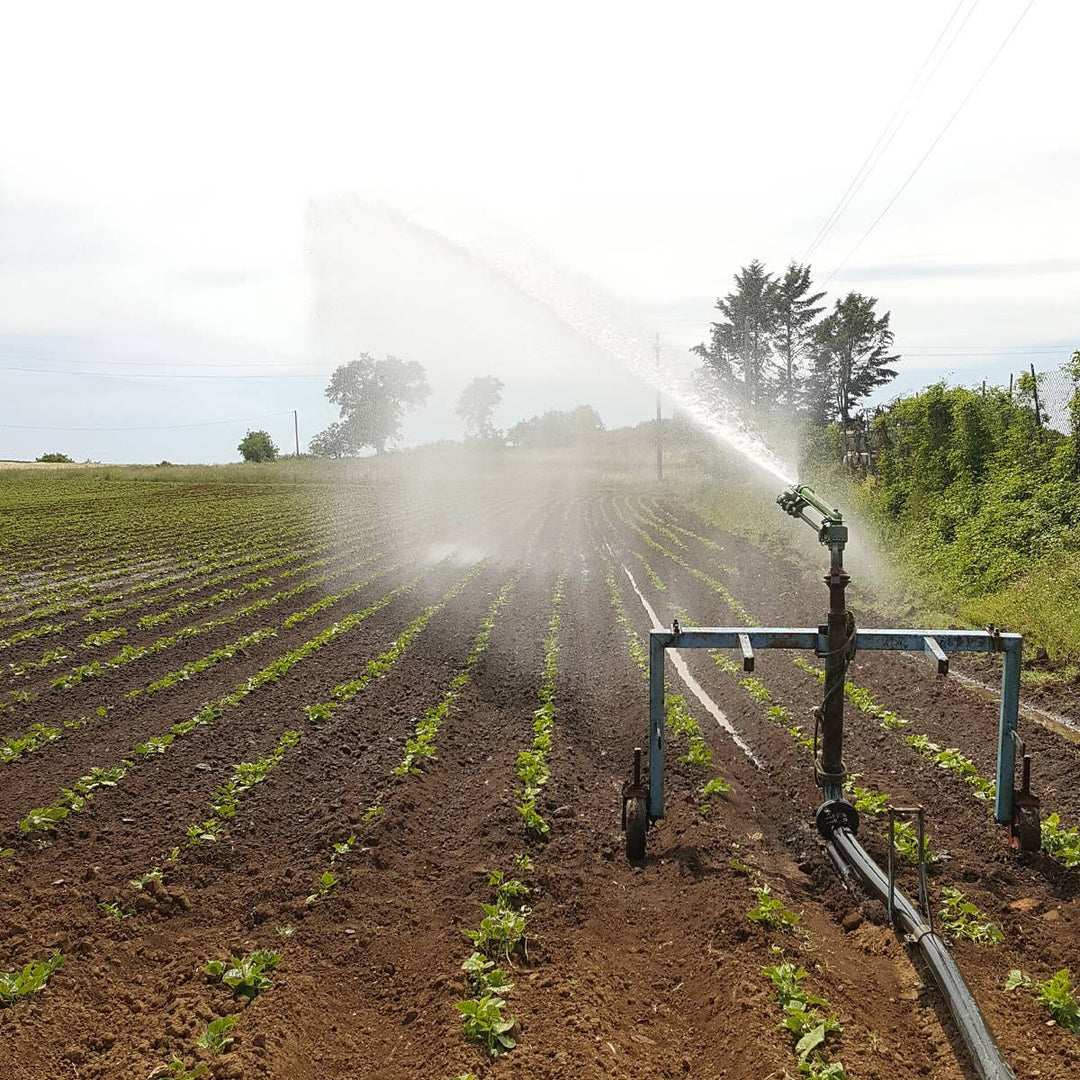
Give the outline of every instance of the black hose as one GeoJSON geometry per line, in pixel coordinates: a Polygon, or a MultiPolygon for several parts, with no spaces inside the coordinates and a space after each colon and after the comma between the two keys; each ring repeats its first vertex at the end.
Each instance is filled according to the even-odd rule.
{"type": "MultiPolygon", "coordinates": [[[[1015,1074],[1004,1058],[971,992],[941,937],[925,924],[920,914],[903,893],[894,889],[893,908],[913,944],[920,950],[939,989],[943,994],[980,1080],[1015,1080],[1015,1074]]],[[[888,903],[888,877],[872,859],[847,826],[837,824],[826,838],[827,853],[846,879],[852,871],[883,904],[888,903]]]]}

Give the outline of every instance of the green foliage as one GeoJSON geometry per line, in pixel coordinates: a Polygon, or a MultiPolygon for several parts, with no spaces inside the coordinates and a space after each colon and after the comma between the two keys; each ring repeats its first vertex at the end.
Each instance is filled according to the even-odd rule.
{"type": "Polygon", "coordinates": [[[229,961],[211,961],[205,965],[204,970],[210,982],[219,982],[231,989],[235,997],[242,996],[252,1000],[261,992],[272,987],[272,982],[266,973],[274,970],[280,962],[283,954],[269,950],[257,950],[247,956],[240,958],[233,956],[229,961]]]}
{"type": "Polygon", "coordinates": [[[829,1035],[842,1033],[843,1027],[835,1016],[829,1013],[829,1003],[823,998],[808,993],[802,984],[808,972],[785,960],[778,965],[765,967],[762,972],[773,984],[777,1001],[785,1015],[780,1027],[789,1032],[794,1040],[794,1051],[798,1056],[799,1075],[820,1080],[846,1080],[841,1062],[829,1063],[826,1056],[826,1041],[829,1035]]]}
{"type": "Polygon", "coordinates": [[[118,902],[102,902],[99,906],[109,918],[120,920],[130,917],[135,913],[132,910],[123,908],[118,902]]]}
{"type": "Polygon", "coordinates": [[[276,460],[279,450],[265,430],[253,431],[249,430],[238,446],[238,450],[245,462],[267,462],[276,460]]]}
{"type": "Polygon", "coordinates": [[[977,944],[996,944],[1004,941],[1004,936],[998,927],[984,918],[976,905],[969,901],[961,890],[946,886],[941,889],[943,903],[939,913],[939,920],[943,929],[954,938],[973,942],[977,944]]]}
{"type": "Polygon", "coordinates": [[[713,796],[731,791],[731,786],[722,777],[713,777],[698,788],[698,797],[701,801],[699,809],[702,814],[708,814],[712,808],[711,800],[713,796]]]}
{"type": "Polygon", "coordinates": [[[65,963],[65,957],[57,951],[49,960],[28,963],[21,971],[9,973],[0,972],[0,1006],[12,1006],[20,1000],[43,989],[54,972],[65,963]]]}
{"type": "Polygon", "coordinates": [[[877,816],[882,814],[888,809],[890,795],[849,782],[845,787],[846,792],[853,801],[854,808],[861,814],[872,816],[877,816]]]}
{"type": "MultiPolygon", "coordinates": [[[[915,863],[920,862],[919,851],[918,834],[914,825],[905,821],[893,821],[893,841],[900,856],[910,862],[915,863]]],[[[923,861],[928,862],[932,861],[929,836],[924,833],[923,840],[923,861]]]]}
{"type": "Polygon", "coordinates": [[[316,892],[311,894],[306,897],[306,904],[311,905],[324,899],[334,887],[338,884],[340,879],[330,871],[328,870],[322,874],[318,880],[316,892]]]}
{"type": "Polygon", "coordinates": [[[359,358],[342,365],[335,370],[325,393],[330,402],[339,406],[341,419],[310,440],[311,454],[326,457],[354,456],[367,446],[380,453],[399,438],[401,421],[406,409],[422,403],[431,394],[423,368],[417,361],[404,361],[390,355],[381,361],[367,353],[361,353],[359,358]]]}
{"type": "Polygon", "coordinates": [[[40,463],[73,463],[73,459],[64,453],[56,452],[49,452],[43,454],[35,460],[40,463]]]}
{"type": "Polygon", "coordinates": [[[1076,827],[1065,828],[1061,826],[1060,817],[1056,812],[1048,815],[1041,823],[1042,846],[1047,853],[1060,860],[1069,868],[1080,865],[1080,830],[1076,827]]]}
{"type": "Polygon", "coordinates": [[[1071,989],[1071,978],[1069,970],[1065,968],[1058,971],[1046,981],[1036,983],[1018,969],[1012,969],[1004,985],[1006,992],[1020,988],[1034,991],[1038,1001],[1046,1007],[1055,1023],[1059,1026],[1075,1034],[1080,1034],[1080,1008],[1071,989]]]}
{"type": "Polygon", "coordinates": [[[209,1073],[206,1065],[199,1063],[188,1069],[184,1062],[178,1058],[174,1058],[167,1067],[163,1075],[171,1080],[199,1080],[209,1073]]]}
{"type": "Polygon", "coordinates": [[[479,1042],[492,1058],[515,1047],[516,1043],[513,1032],[516,1023],[514,1019],[504,1017],[502,1011],[506,1004],[505,1000],[493,994],[486,994],[476,1000],[468,999],[456,1003],[456,1008],[464,1016],[464,1029],[466,1036],[479,1042]]]}
{"type": "Polygon", "coordinates": [[[876,475],[865,485],[865,494],[891,545],[900,552],[913,576],[937,589],[936,602],[958,608],[969,621],[1009,626],[1060,660],[1080,655],[1080,615],[1070,600],[1080,573],[1080,490],[1076,483],[1076,435],[1065,435],[1037,422],[1030,376],[1025,376],[1012,396],[1006,390],[990,388],[984,393],[940,383],[888,407],[873,423],[873,440],[879,448],[876,475]]]}
{"type": "Polygon", "coordinates": [[[770,928],[786,932],[793,932],[801,916],[786,908],[782,901],[773,896],[771,888],[766,882],[759,886],[752,886],[751,891],[757,898],[757,903],[747,913],[747,919],[770,928]]]}
{"type": "Polygon", "coordinates": [[[221,1053],[235,1040],[229,1033],[237,1022],[237,1017],[233,1015],[226,1015],[210,1022],[205,1030],[198,1040],[198,1045],[216,1055],[221,1053]]]}

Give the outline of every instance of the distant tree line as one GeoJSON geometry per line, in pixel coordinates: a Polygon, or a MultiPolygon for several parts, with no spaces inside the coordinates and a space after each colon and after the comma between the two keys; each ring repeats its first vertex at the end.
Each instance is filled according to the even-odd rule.
{"type": "Polygon", "coordinates": [[[837,301],[826,315],[825,292],[814,291],[810,266],[792,262],[782,277],[775,277],[757,258],[734,274],[734,289],[715,302],[722,318],[711,324],[709,341],[692,349],[703,361],[702,388],[721,402],[724,397],[752,410],[783,410],[804,415],[819,426],[835,422],[847,425],[857,408],[871,392],[896,377],[892,365],[900,356],[891,352],[894,336],[890,326],[890,313],[876,314],[877,299],[853,291],[837,301]]]}

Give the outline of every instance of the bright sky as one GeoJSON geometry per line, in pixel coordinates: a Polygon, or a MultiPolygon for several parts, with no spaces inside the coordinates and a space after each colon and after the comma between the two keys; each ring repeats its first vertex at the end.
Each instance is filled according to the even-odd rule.
{"type": "Polygon", "coordinates": [[[713,303],[739,266],[758,256],[774,271],[806,255],[883,131],[900,130],[809,261],[832,298],[857,288],[892,313],[903,373],[886,395],[936,379],[1007,381],[1010,369],[1057,367],[1080,342],[1080,147],[1074,65],[1080,8],[1067,0],[1036,0],[1007,41],[1028,0],[914,0],[908,3],[567,3],[119,4],[5,4],[0,63],[0,458],[32,458],[49,449],[103,461],[230,461],[246,427],[264,427],[291,450],[293,408],[299,409],[302,444],[335,416],[322,394],[330,369],[363,351],[420,360],[437,393],[405,426],[408,442],[460,435],[452,404],[469,378],[492,372],[507,384],[498,422],[589,400],[612,425],[648,417],[652,392],[623,375],[617,363],[522,294],[556,296],[562,319],[575,324],[574,285],[610,299],[627,342],[659,335],[671,363],[707,336],[713,303]],[[873,222],[919,166],[883,219],[873,222]]]}

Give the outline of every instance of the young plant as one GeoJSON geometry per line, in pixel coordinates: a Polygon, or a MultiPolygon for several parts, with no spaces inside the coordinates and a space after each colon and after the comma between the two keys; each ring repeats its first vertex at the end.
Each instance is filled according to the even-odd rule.
{"type": "Polygon", "coordinates": [[[506,1003],[502,998],[491,994],[486,994],[477,1000],[469,999],[457,1002],[455,1007],[463,1015],[465,1035],[482,1044],[489,1056],[493,1058],[515,1047],[516,1043],[513,1033],[516,1022],[513,1017],[504,1017],[502,1011],[506,1003]]]}
{"type": "Polygon", "coordinates": [[[135,913],[132,910],[123,908],[118,902],[102,902],[100,906],[108,918],[120,920],[130,917],[135,913]]]}
{"type": "Polygon", "coordinates": [[[1034,991],[1040,1003],[1045,1005],[1055,1023],[1075,1034],[1080,1034],[1080,1008],[1071,989],[1070,971],[1066,968],[1060,970],[1044,982],[1036,983],[1017,969],[1012,969],[1004,985],[1006,992],[1021,988],[1034,991]]]}
{"type": "Polygon", "coordinates": [[[306,898],[306,904],[311,905],[323,900],[338,883],[340,879],[335,876],[331,871],[328,870],[323,872],[318,881],[317,891],[306,898]]]}
{"type": "Polygon", "coordinates": [[[793,932],[800,918],[799,914],[787,909],[782,901],[773,896],[771,888],[766,882],[759,886],[752,886],[751,891],[757,898],[758,903],[747,912],[747,918],[756,923],[785,932],[793,932]]]}
{"type": "Polygon", "coordinates": [[[20,972],[0,973],[0,1006],[11,1006],[26,997],[43,989],[54,972],[65,963],[65,957],[57,951],[49,960],[28,963],[20,972]]]}
{"type": "Polygon", "coordinates": [[[226,1015],[210,1022],[202,1035],[198,1038],[198,1045],[216,1055],[221,1054],[235,1039],[228,1034],[237,1022],[237,1017],[233,1015],[226,1015]]]}
{"type": "Polygon", "coordinates": [[[701,801],[699,809],[703,815],[707,815],[712,809],[711,799],[715,795],[729,792],[733,789],[722,777],[714,777],[702,785],[698,790],[698,797],[701,801]]]}
{"type": "Polygon", "coordinates": [[[971,903],[959,889],[946,886],[941,889],[943,904],[939,912],[940,924],[944,930],[956,939],[968,940],[977,944],[996,944],[1004,941],[1004,935],[997,926],[981,917],[981,913],[975,904],[971,903]]]}
{"type": "Polygon", "coordinates": [[[203,968],[210,982],[220,982],[232,989],[235,997],[243,996],[251,1000],[260,992],[271,987],[272,983],[265,973],[274,970],[280,961],[283,954],[269,950],[257,950],[247,957],[239,958],[234,956],[228,961],[211,961],[203,968]]]}

